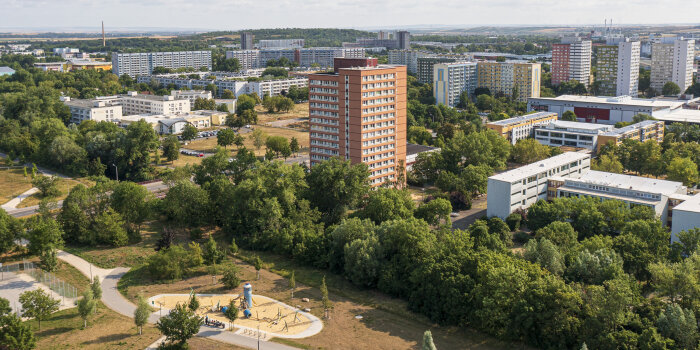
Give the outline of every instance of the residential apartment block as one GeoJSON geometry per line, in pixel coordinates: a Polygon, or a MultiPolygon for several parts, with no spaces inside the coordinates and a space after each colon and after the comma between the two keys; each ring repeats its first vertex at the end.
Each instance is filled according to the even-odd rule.
{"type": "Polygon", "coordinates": [[[601,135],[598,139],[598,144],[597,151],[603,146],[611,142],[616,145],[620,144],[627,139],[637,140],[641,142],[652,140],[660,144],[663,142],[664,134],[664,122],[656,120],[647,120],[618,129],[614,129],[601,135]]]}
{"type": "Polygon", "coordinates": [[[191,112],[191,107],[189,99],[184,98],[178,99],[171,95],[162,96],[139,94],[134,91],[130,91],[125,95],[120,95],[115,99],[122,107],[123,115],[135,115],[139,114],[152,115],[175,115],[191,112]]]}
{"type": "Polygon", "coordinates": [[[595,80],[600,82],[600,94],[607,96],[631,96],[636,97],[638,93],[639,65],[640,61],[640,42],[626,39],[614,45],[604,45],[597,48],[596,76],[595,80]]]}
{"type": "Polygon", "coordinates": [[[240,46],[242,50],[247,50],[254,49],[254,35],[250,32],[244,32],[240,33],[240,38],[241,42],[240,46]]]}
{"type": "Polygon", "coordinates": [[[556,120],[548,124],[544,125],[539,125],[534,127],[534,136],[537,141],[543,145],[559,147],[564,146],[594,150],[596,149],[600,135],[615,129],[612,125],[576,122],[556,120]]]}
{"type": "Polygon", "coordinates": [[[385,65],[378,65],[376,59],[365,59],[361,65],[357,59],[352,60],[335,58],[335,73],[317,73],[309,75],[310,158],[312,166],[324,160],[334,157],[351,160],[352,163],[366,163],[370,172],[370,182],[374,187],[389,181],[396,181],[400,170],[405,172],[406,148],[406,105],[407,75],[405,66],[385,65]]]}
{"type": "Polygon", "coordinates": [[[590,169],[590,154],[574,152],[566,152],[559,155],[515,169],[491,176],[488,180],[487,189],[487,217],[495,216],[504,219],[517,209],[526,209],[540,199],[547,200],[548,179],[555,176],[562,178],[577,178],[590,169]]]}
{"type": "Polygon", "coordinates": [[[211,51],[182,51],[178,52],[161,52],[139,53],[112,53],[112,67],[113,73],[119,76],[126,74],[132,77],[146,75],[150,75],[155,67],[161,67],[174,69],[191,67],[197,69],[204,67],[211,71],[212,65],[211,51]]]}
{"type": "Polygon", "coordinates": [[[477,66],[478,68],[478,88],[488,88],[493,95],[500,94],[513,97],[520,102],[527,102],[527,98],[540,96],[541,63],[512,62],[492,62],[480,61],[477,66]]]}
{"type": "Polygon", "coordinates": [[[473,95],[477,85],[477,62],[455,62],[453,63],[440,63],[434,65],[433,92],[436,100],[436,104],[443,104],[447,106],[454,107],[460,102],[460,96],[463,92],[467,92],[469,96],[473,95]]]}
{"type": "Polygon", "coordinates": [[[437,55],[433,54],[425,57],[419,57],[416,59],[418,80],[421,83],[426,84],[433,84],[434,70],[434,65],[440,63],[449,63],[461,61],[472,61],[471,56],[465,55],[457,55],[453,54],[447,55],[437,55]]]}
{"type": "Polygon", "coordinates": [[[116,118],[122,117],[122,107],[119,103],[112,101],[107,101],[95,99],[94,100],[78,99],[72,99],[69,97],[62,97],[61,100],[70,108],[71,116],[70,123],[79,124],[83,121],[88,120],[92,120],[98,122],[104,121],[109,122],[114,122],[116,118]]]}
{"type": "Polygon", "coordinates": [[[224,90],[229,90],[237,97],[243,94],[257,93],[261,97],[265,95],[276,96],[287,92],[292,85],[301,88],[308,86],[308,78],[292,77],[285,79],[274,79],[258,81],[250,81],[223,78],[209,79],[198,79],[182,78],[169,75],[164,76],[141,76],[137,78],[137,82],[142,83],[147,83],[156,82],[162,85],[174,85],[179,89],[183,88],[194,89],[200,89],[209,84],[214,84],[217,88],[217,92],[220,97],[224,90]]]}
{"type": "Polygon", "coordinates": [[[418,58],[430,56],[430,53],[416,50],[405,49],[403,50],[392,50],[388,51],[388,63],[395,65],[406,65],[408,73],[414,74],[418,74],[418,58]]]}
{"type": "Polygon", "coordinates": [[[565,81],[575,80],[583,84],[588,87],[591,81],[591,68],[592,42],[589,40],[583,40],[574,36],[573,38],[563,38],[561,44],[552,44],[552,55],[551,76],[552,84],[557,85],[565,81]]]}
{"type": "Polygon", "coordinates": [[[277,40],[259,40],[258,45],[259,49],[282,48],[288,49],[290,48],[294,49],[295,48],[303,48],[305,44],[305,39],[279,39],[277,40]]]}
{"type": "Polygon", "coordinates": [[[244,69],[265,68],[269,60],[278,60],[283,57],[287,58],[291,62],[295,62],[302,67],[311,67],[317,65],[321,68],[333,68],[333,59],[337,57],[344,58],[361,58],[365,57],[365,48],[319,47],[313,48],[289,49],[284,49],[242,50],[226,51],[226,58],[237,58],[244,69]]]}
{"type": "Polygon", "coordinates": [[[204,99],[212,99],[212,95],[211,91],[203,90],[171,90],[170,95],[175,99],[188,99],[192,108],[194,108],[194,105],[197,98],[204,99]]]}
{"type": "Polygon", "coordinates": [[[535,126],[542,125],[547,125],[557,120],[558,118],[557,114],[548,112],[539,112],[507,119],[498,121],[490,122],[486,124],[486,128],[496,131],[500,135],[509,140],[514,145],[518,140],[530,137],[532,137],[535,126]]]}
{"type": "Polygon", "coordinates": [[[689,39],[679,38],[669,43],[663,42],[658,42],[652,43],[651,87],[658,93],[661,93],[664,85],[668,82],[672,82],[679,86],[681,94],[692,84],[693,70],[693,65],[695,53],[695,39],[689,39]]]}

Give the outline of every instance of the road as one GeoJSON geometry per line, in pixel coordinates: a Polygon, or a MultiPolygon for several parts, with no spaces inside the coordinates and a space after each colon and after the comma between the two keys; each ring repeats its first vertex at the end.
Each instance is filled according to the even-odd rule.
{"type": "MultiPolygon", "coordinates": [[[[12,216],[17,218],[24,217],[36,214],[40,206],[36,205],[30,207],[7,210],[7,213],[12,216]]],[[[145,187],[152,193],[155,193],[167,190],[168,186],[160,180],[156,182],[145,183],[141,185],[145,187]]],[[[60,200],[56,202],[56,209],[61,208],[64,200],[60,200]]]]}

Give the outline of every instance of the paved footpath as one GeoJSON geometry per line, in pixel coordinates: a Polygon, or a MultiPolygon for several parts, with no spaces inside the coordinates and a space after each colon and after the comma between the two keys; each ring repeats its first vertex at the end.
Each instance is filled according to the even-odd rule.
{"type": "MultiPolygon", "coordinates": [[[[136,305],[128,301],[117,289],[118,280],[130,269],[122,267],[111,269],[104,269],[96,267],[85,260],[79,257],[64,251],[58,251],[58,258],[72,265],[87,277],[96,276],[100,279],[103,291],[102,299],[103,303],[111,309],[119,313],[128,317],[133,318],[136,305]]],[[[228,331],[201,326],[197,336],[205,337],[219,341],[253,349],[258,349],[258,344],[257,339],[228,331]]],[[[296,350],[296,348],[281,344],[260,340],[260,349],[265,350],[296,350]]],[[[157,311],[150,315],[149,322],[154,324],[160,317],[159,312],[157,311]]],[[[157,342],[148,347],[157,346],[157,342]]]]}

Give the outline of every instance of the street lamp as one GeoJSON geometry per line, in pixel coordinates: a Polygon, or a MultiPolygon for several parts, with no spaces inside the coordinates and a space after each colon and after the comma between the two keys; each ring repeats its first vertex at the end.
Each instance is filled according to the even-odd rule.
{"type": "Polygon", "coordinates": [[[115,167],[115,173],[116,181],[118,181],[118,168],[116,164],[112,163],[111,165],[115,167]]]}

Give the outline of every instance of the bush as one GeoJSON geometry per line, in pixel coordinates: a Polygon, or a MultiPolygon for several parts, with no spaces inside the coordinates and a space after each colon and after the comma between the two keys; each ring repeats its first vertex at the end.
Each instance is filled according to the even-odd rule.
{"type": "Polygon", "coordinates": [[[202,265],[201,249],[197,243],[191,243],[188,250],[178,245],[166,249],[162,249],[156,254],[149,257],[147,263],[147,269],[153,278],[161,280],[179,280],[187,273],[189,269],[202,265]]]}
{"type": "Polygon", "coordinates": [[[522,219],[522,215],[516,212],[512,213],[507,217],[505,221],[511,231],[515,231],[519,230],[521,223],[522,219]]]}
{"type": "Polygon", "coordinates": [[[227,289],[233,289],[237,287],[242,282],[238,276],[239,269],[234,265],[230,265],[232,266],[227,267],[224,273],[222,278],[222,282],[227,289]]]}
{"type": "Polygon", "coordinates": [[[526,243],[533,238],[532,236],[524,232],[519,232],[515,234],[513,238],[514,242],[518,243],[519,244],[524,244],[526,243]]]}

